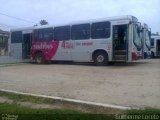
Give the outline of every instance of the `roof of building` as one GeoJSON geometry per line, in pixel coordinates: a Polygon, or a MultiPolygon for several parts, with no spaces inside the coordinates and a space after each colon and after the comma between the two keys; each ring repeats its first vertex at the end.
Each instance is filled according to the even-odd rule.
{"type": "Polygon", "coordinates": [[[0,36],[6,36],[7,35],[8,37],[9,33],[8,31],[4,31],[0,29],[0,36]]]}

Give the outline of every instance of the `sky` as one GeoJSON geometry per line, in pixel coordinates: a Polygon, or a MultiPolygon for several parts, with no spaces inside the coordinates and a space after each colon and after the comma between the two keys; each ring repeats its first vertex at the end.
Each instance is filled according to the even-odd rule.
{"type": "Polygon", "coordinates": [[[0,0],[0,29],[7,30],[12,28],[21,27],[27,27],[32,26],[39,23],[40,20],[45,19],[50,25],[61,24],[71,23],[72,22],[91,19],[105,18],[115,16],[128,15],[132,15],[136,17],[137,17],[140,22],[148,24],[151,29],[153,33],[159,32],[160,34],[160,0],[0,0]],[[13,19],[13,17],[15,18],[17,19],[13,19]]]}

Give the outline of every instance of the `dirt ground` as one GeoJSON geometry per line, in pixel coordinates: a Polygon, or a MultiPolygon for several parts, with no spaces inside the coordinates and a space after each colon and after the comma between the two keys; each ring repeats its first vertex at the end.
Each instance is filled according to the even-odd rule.
{"type": "Polygon", "coordinates": [[[0,68],[0,89],[5,89],[18,91],[23,92],[47,95],[54,96],[64,97],[68,98],[84,100],[94,102],[125,106],[136,107],[151,107],[160,108],[160,59],[150,59],[146,60],[140,61],[134,63],[120,64],[116,64],[113,66],[104,66],[102,67],[91,64],[83,63],[85,64],[79,63],[74,63],[66,64],[68,63],[39,65],[33,64],[24,64],[12,66],[3,67],[2,65],[0,68]]]}

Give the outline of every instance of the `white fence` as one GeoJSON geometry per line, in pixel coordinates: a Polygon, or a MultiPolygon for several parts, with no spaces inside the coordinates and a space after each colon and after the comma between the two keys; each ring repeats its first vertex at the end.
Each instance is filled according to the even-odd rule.
{"type": "Polygon", "coordinates": [[[16,59],[10,56],[0,56],[0,64],[4,64],[17,63],[26,62],[21,59],[16,59]]]}

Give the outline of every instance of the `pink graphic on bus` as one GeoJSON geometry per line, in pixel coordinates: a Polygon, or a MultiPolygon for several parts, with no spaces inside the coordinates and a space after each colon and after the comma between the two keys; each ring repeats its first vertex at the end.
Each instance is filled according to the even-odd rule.
{"type": "Polygon", "coordinates": [[[51,60],[54,56],[55,55],[59,45],[59,42],[57,41],[52,41],[48,42],[32,42],[32,53],[33,59],[35,57],[35,53],[38,52],[42,52],[44,56],[43,55],[45,61],[46,60],[51,60]]]}

